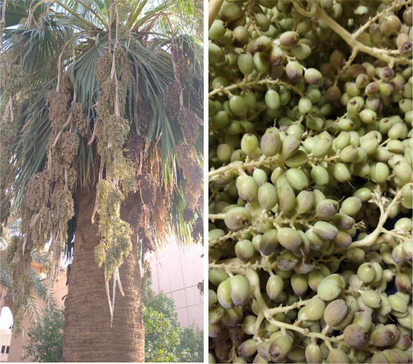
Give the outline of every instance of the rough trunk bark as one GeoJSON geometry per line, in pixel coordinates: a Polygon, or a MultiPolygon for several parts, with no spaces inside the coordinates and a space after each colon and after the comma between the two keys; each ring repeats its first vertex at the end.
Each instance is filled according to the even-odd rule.
{"type": "MultiPolygon", "coordinates": [[[[97,223],[91,224],[91,218],[95,200],[95,188],[92,187],[89,191],[81,191],[77,194],[78,204],[78,218],[74,248],[74,256],[69,279],[69,286],[65,319],[63,353],[62,361],[77,362],[144,362],[144,330],[142,318],[140,289],[141,281],[137,253],[136,236],[132,238],[133,243],[133,250],[120,269],[120,275],[125,296],[123,298],[117,288],[113,323],[113,327],[110,326],[110,312],[104,284],[104,269],[97,266],[94,257],[94,249],[100,241],[97,223]]],[[[112,284],[110,290],[112,296],[112,284]]]]}

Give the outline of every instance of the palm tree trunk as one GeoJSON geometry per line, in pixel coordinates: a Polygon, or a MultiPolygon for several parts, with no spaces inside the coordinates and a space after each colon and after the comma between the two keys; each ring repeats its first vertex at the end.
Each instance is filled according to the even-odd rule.
{"type": "Polygon", "coordinates": [[[110,326],[110,312],[104,284],[104,268],[99,268],[94,258],[94,249],[98,244],[100,239],[97,224],[90,223],[95,200],[95,188],[91,187],[89,191],[83,190],[77,193],[78,207],[78,218],[74,248],[74,257],[69,278],[69,287],[65,319],[63,353],[62,361],[77,362],[143,362],[145,358],[144,351],[144,330],[142,318],[140,289],[141,285],[141,279],[137,255],[136,236],[131,239],[134,243],[133,250],[126,259],[120,270],[120,275],[125,296],[124,298],[117,290],[113,322],[113,327],[110,326]]]}

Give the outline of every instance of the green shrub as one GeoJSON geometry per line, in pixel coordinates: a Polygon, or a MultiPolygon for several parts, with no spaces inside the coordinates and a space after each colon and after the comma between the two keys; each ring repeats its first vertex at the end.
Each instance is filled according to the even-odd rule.
{"type": "Polygon", "coordinates": [[[29,340],[28,341],[28,345],[24,347],[26,354],[24,359],[29,359],[35,362],[60,362],[63,350],[63,334],[64,314],[64,310],[46,308],[44,309],[40,320],[32,324],[28,333],[29,340]]]}

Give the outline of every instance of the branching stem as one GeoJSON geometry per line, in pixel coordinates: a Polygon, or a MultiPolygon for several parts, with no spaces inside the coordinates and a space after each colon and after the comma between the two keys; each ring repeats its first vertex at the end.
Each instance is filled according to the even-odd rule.
{"type": "Polygon", "coordinates": [[[326,23],[329,27],[332,30],[340,36],[353,50],[353,52],[362,52],[370,55],[389,64],[390,68],[395,64],[412,64],[413,61],[403,57],[393,57],[389,55],[391,54],[388,50],[375,47],[369,47],[360,42],[356,39],[359,35],[358,32],[351,34],[333,19],[320,7],[315,2],[311,2],[311,11],[307,12],[298,4],[298,0],[291,0],[294,7],[300,14],[309,17],[314,17],[326,23]]]}
{"type": "Polygon", "coordinates": [[[350,245],[350,248],[354,248],[367,247],[371,246],[375,244],[380,234],[384,231],[383,227],[388,218],[389,215],[393,207],[399,203],[401,199],[401,190],[399,189],[390,204],[384,209],[383,203],[383,199],[381,191],[379,186],[375,189],[374,194],[373,200],[378,206],[380,210],[380,218],[376,228],[373,232],[361,240],[354,242],[350,245]]]}
{"type": "Polygon", "coordinates": [[[298,94],[303,97],[304,95],[300,89],[295,86],[280,80],[264,79],[259,80],[247,81],[245,79],[240,83],[236,83],[228,86],[215,89],[208,94],[209,98],[221,92],[227,93],[231,90],[239,88],[243,89],[244,88],[249,88],[253,87],[257,85],[281,85],[294,91],[298,94]]]}

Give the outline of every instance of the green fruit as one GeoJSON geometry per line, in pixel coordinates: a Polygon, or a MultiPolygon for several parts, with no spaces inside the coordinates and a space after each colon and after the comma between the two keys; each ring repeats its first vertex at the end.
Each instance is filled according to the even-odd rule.
{"type": "Polygon", "coordinates": [[[327,200],[322,201],[317,205],[316,210],[317,215],[322,218],[328,218],[332,217],[338,212],[339,208],[339,204],[337,201],[329,199],[325,199],[327,200]]]}
{"type": "Polygon", "coordinates": [[[319,346],[315,344],[311,343],[305,349],[305,356],[306,362],[312,364],[321,363],[323,359],[323,354],[319,346]]]}
{"type": "Polygon", "coordinates": [[[231,146],[228,144],[220,144],[217,149],[217,156],[220,161],[224,163],[228,163],[231,159],[232,151],[233,153],[231,146]]]}
{"type": "Polygon", "coordinates": [[[209,61],[212,63],[220,63],[224,61],[225,59],[225,55],[222,49],[218,46],[211,42],[208,43],[208,47],[209,61]]]}
{"type": "Polygon", "coordinates": [[[241,140],[241,149],[246,155],[251,156],[257,149],[259,145],[259,143],[258,139],[254,134],[250,133],[246,134],[245,133],[241,140]]]}
{"type": "Polygon", "coordinates": [[[357,159],[359,152],[359,148],[355,146],[351,145],[348,145],[340,152],[339,157],[341,161],[345,163],[349,163],[354,161],[357,159]]]}
{"type": "Polygon", "coordinates": [[[311,111],[313,106],[311,100],[307,97],[301,97],[299,101],[298,107],[301,114],[307,114],[311,111]]]}
{"type": "Polygon", "coordinates": [[[300,274],[293,274],[290,283],[292,288],[295,294],[299,297],[303,297],[307,291],[308,289],[308,284],[307,280],[305,276],[300,274]]]}
{"type": "Polygon", "coordinates": [[[369,307],[374,308],[378,308],[381,306],[382,300],[380,295],[378,292],[371,290],[367,290],[362,292],[361,297],[364,303],[365,304],[369,307]]]}
{"type": "Polygon", "coordinates": [[[234,96],[230,98],[229,104],[230,108],[233,113],[238,116],[242,116],[246,114],[248,110],[248,106],[244,99],[240,96],[234,96]]]}
{"type": "Polygon", "coordinates": [[[228,279],[219,284],[217,291],[217,295],[218,301],[223,308],[231,308],[233,305],[230,294],[230,279],[228,279]]]}
{"type": "Polygon", "coordinates": [[[345,199],[341,205],[341,209],[340,211],[345,214],[351,216],[355,216],[360,210],[362,205],[361,201],[358,197],[354,196],[346,199],[345,199]]]}
{"type": "Polygon", "coordinates": [[[249,358],[254,355],[257,351],[257,342],[253,339],[248,339],[243,342],[243,343],[239,345],[237,351],[239,356],[245,359],[249,358]]]}
{"type": "Polygon", "coordinates": [[[298,191],[301,191],[308,187],[309,185],[308,179],[302,170],[295,168],[291,168],[286,172],[286,176],[288,181],[292,188],[298,191]]]}
{"type": "Polygon", "coordinates": [[[273,229],[268,229],[262,236],[259,245],[259,249],[262,254],[266,256],[268,256],[272,254],[275,250],[278,244],[278,234],[277,230],[273,229]]]}
{"type": "Polygon", "coordinates": [[[243,207],[237,207],[228,211],[224,219],[225,224],[229,229],[234,231],[238,231],[250,225],[252,217],[251,216],[250,212],[249,212],[243,207]]]}
{"type": "Polygon", "coordinates": [[[212,307],[209,311],[208,316],[208,320],[209,324],[215,324],[221,321],[225,314],[225,309],[222,307],[218,305],[219,306],[212,307]]]}
{"type": "Polygon", "coordinates": [[[274,300],[283,292],[284,288],[284,284],[282,278],[276,275],[274,275],[269,278],[266,285],[266,291],[269,297],[273,300],[274,300]]]}
{"type": "Polygon", "coordinates": [[[286,47],[287,48],[291,48],[295,47],[298,43],[299,39],[299,37],[297,33],[292,31],[289,31],[282,34],[281,35],[279,39],[282,46],[286,47]]]}
{"type": "Polygon", "coordinates": [[[298,150],[296,154],[290,158],[289,158],[285,161],[285,165],[286,165],[291,168],[295,168],[303,166],[308,162],[308,158],[307,153],[301,150],[298,150]]]}
{"type": "Polygon", "coordinates": [[[256,181],[258,186],[260,187],[265,183],[267,182],[268,178],[267,172],[262,169],[255,169],[253,173],[253,177],[256,181]]]}
{"type": "Polygon", "coordinates": [[[283,362],[292,348],[293,341],[291,337],[289,336],[277,336],[271,343],[269,349],[270,359],[274,362],[283,362]]]}
{"type": "Polygon", "coordinates": [[[311,85],[320,85],[322,82],[322,74],[316,69],[312,68],[308,68],[305,72],[304,77],[307,83],[311,85]]]}
{"type": "Polygon", "coordinates": [[[237,61],[239,70],[246,76],[252,73],[255,69],[253,57],[250,53],[246,53],[244,54],[240,54],[237,61]]]}
{"type": "Polygon", "coordinates": [[[248,43],[250,39],[250,35],[249,31],[243,26],[241,25],[234,28],[232,34],[234,41],[234,45],[238,47],[242,47],[248,43]]]}
{"type": "Polygon", "coordinates": [[[338,229],[333,225],[329,223],[322,221],[317,221],[314,226],[313,229],[315,233],[323,239],[330,240],[334,239],[335,237],[338,233],[338,229]]]}
{"type": "Polygon", "coordinates": [[[351,178],[351,173],[346,164],[340,163],[336,163],[333,168],[333,174],[337,181],[344,183],[350,180],[351,178]]]}
{"type": "Polygon", "coordinates": [[[270,62],[266,53],[260,52],[256,52],[253,57],[254,65],[258,73],[264,73],[268,71],[270,66],[270,62]]]}
{"type": "Polygon", "coordinates": [[[304,214],[312,209],[314,205],[314,194],[310,191],[302,191],[297,195],[296,200],[295,210],[296,210],[298,214],[304,214]]]}
{"type": "Polygon", "coordinates": [[[300,79],[303,75],[303,69],[300,63],[296,61],[289,61],[286,66],[285,70],[288,78],[293,81],[300,79]]]}
{"type": "Polygon", "coordinates": [[[284,51],[281,48],[274,46],[271,48],[270,57],[270,62],[274,65],[276,66],[281,65],[283,64],[285,59],[285,55],[284,51]]]}
{"type": "Polygon", "coordinates": [[[312,151],[312,154],[317,158],[322,158],[326,156],[330,151],[332,147],[333,143],[331,139],[325,138],[320,138],[315,145],[312,151]]]}
{"type": "MultiPolygon", "coordinates": [[[[339,284],[336,281],[325,278],[319,283],[317,290],[318,297],[324,301],[331,301],[338,297],[340,294],[342,289],[339,284]]],[[[326,315],[324,315],[325,319],[326,315]]]]}
{"type": "Polygon", "coordinates": [[[216,19],[211,26],[208,33],[209,39],[213,40],[217,40],[222,37],[223,37],[226,31],[224,24],[224,23],[222,20],[216,19]]]}
{"type": "Polygon", "coordinates": [[[245,175],[244,175],[237,178],[236,185],[238,192],[239,196],[242,200],[251,202],[256,200],[258,196],[258,186],[256,182],[253,177],[245,175]]]}
{"type": "Polygon", "coordinates": [[[329,353],[327,357],[327,362],[328,364],[337,363],[349,363],[350,361],[346,353],[343,351],[339,349],[332,349],[329,353]]]}
{"type": "Polygon", "coordinates": [[[264,209],[270,210],[274,208],[278,201],[278,197],[276,188],[270,183],[265,183],[260,187],[258,189],[258,201],[261,207],[266,208],[264,209]]]}
{"type": "Polygon", "coordinates": [[[255,251],[254,247],[251,241],[246,239],[244,240],[238,241],[235,246],[235,252],[238,258],[244,262],[248,262],[254,255],[255,251]]]}
{"type": "Polygon", "coordinates": [[[291,228],[281,228],[278,232],[278,240],[279,242],[284,248],[292,250],[296,250],[300,248],[303,242],[301,235],[295,230],[291,228]]]}
{"type": "Polygon", "coordinates": [[[268,108],[272,110],[278,110],[281,105],[280,97],[278,93],[274,90],[268,90],[265,95],[265,102],[268,108]]]}
{"type": "Polygon", "coordinates": [[[345,342],[350,346],[354,348],[358,348],[363,346],[367,343],[369,338],[369,334],[367,330],[361,326],[357,324],[353,324],[346,327],[343,333],[345,342]]]}
{"type": "Polygon", "coordinates": [[[287,159],[293,156],[298,150],[300,146],[300,142],[298,138],[296,136],[292,135],[287,135],[282,141],[281,150],[280,155],[281,153],[282,158],[287,159]]]}
{"type": "Polygon", "coordinates": [[[217,286],[222,282],[229,278],[229,275],[222,269],[218,269],[214,268],[209,270],[209,281],[215,285],[217,285],[217,286]]]}
{"type": "Polygon", "coordinates": [[[279,208],[283,211],[288,212],[295,208],[295,194],[293,188],[287,183],[277,189],[278,200],[279,208]]]}
{"type": "Polygon", "coordinates": [[[378,347],[384,347],[392,345],[397,341],[400,335],[400,333],[396,325],[385,325],[385,326],[378,328],[371,333],[370,341],[371,339],[371,344],[378,347]]]}
{"type": "Polygon", "coordinates": [[[270,26],[270,22],[266,15],[262,13],[258,13],[256,14],[255,15],[255,22],[260,29],[265,32],[266,31],[268,30],[270,26]]]}
{"type": "Polygon", "coordinates": [[[224,20],[223,21],[228,23],[233,21],[239,18],[243,15],[243,12],[240,6],[235,3],[225,2],[224,3],[221,8],[219,13],[220,19],[224,20]]]}
{"type": "Polygon", "coordinates": [[[279,153],[279,152],[281,148],[281,140],[279,132],[276,128],[271,128],[266,131],[262,137],[261,142],[261,149],[264,155],[270,157],[274,156],[279,153]]]}
{"type": "Polygon", "coordinates": [[[357,274],[361,281],[365,283],[369,283],[373,282],[376,276],[376,272],[375,270],[370,263],[363,263],[358,269],[357,274]]]}
{"type": "Polygon", "coordinates": [[[250,283],[248,279],[241,275],[236,275],[231,277],[229,281],[229,294],[231,299],[235,306],[242,306],[246,304],[249,300],[251,295],[251,287],[250,283]]]}
{"type": "Polygon", "coordinates": [[[311,177],[315,184],[321,186],[327,185],[329,182],[329,175],[327,171],[324,167],[320,166],[314,166],[311,171],[311,177]]]}
{"type": "Polygon", "coordinates": [[[306,305],[304,307],[302,312],[302,316],[298,315],[301,320],[309,320],[314,321],[319,320],[323,317],[324,311],[326,306],[324,301],[319,298],[315,297],[311,299],[310,299],[306,305]]]}

